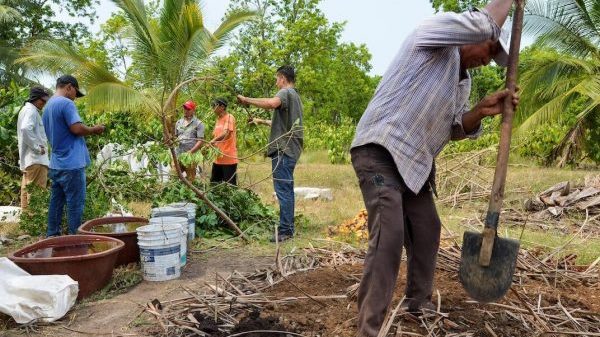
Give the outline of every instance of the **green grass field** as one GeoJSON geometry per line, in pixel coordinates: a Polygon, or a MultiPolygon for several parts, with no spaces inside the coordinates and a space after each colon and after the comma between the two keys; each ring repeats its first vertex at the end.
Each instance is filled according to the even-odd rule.
{"type": "MultiPolygon", "coordinates": [[[[348,219],[353,218],[364,206],[356,177],[351,165],[333,165],[328,163],[326,151],[304,153],[295,171],[295,186],[329,188],[333,189],[334,198],[333,202],[321,201],[297,201],[296,214],[302,215],[303,219],[297,226],[297,237],[291,242],[285,244],[284,249],[288,251],[299,247],[327,244],[321,240],[328,236],[328,227],[337,225],[348,219]]],[[[540,167],[522,159],[515,158],[509,168],[505,196],[511,208],[520,209],[524,200],[561,181],[569,180],[573,184],[582,183],[586,175],[600,174],[596,171],[576,170],[540,167]],[[520,193],[510,193],[518,189],[520,193]]],[[[501,217],[500,230],[502,236],[522,239],[522,246],[528,248],[536,247],[549,251],[561,247],[572,240],[561,252],[561,254],[578,254],[578,263],[587,264],[592,262],[600,256],[600,237],[596,236],[571,239],[576,232],[576,227],[572,232],[566,233],[558,229],[542,230],[528,225],[523,232],[522,227],[513,223],[510,227],[504,226],[501,217]]],[[[450,205],[438,205],[438,211],[445,227],[460,241],[463,231],[470,228],[464,224],[466,219],[482,219],[487,209],[487,197],[477,200],[464,202],[454,207],[450,205]]],[[[268,178],[270,171],[270,161],[258,161],[249,165],[241,165],[242,186],[253,185],[253,189],[267,202],[277,206],[273,196],[272,181],[268,178]]],[[[262,253],[272,250],[272,246],[266,239],[250,246],[262,253]]],[[[364,246],[364,242],[358,242],[351,237],[336,237],[333,239],[364,246]]],[[[569,220],[574,223],[583,223],[585,214],[569,220]]],[[[587,225],[598,227],[597,223],[587,225]]],[[[440,200],[446,195],[440,194],[440,200]]],[[[600,233],[600,227],[595,232],[600,233]]],[[[553,226],[551,220],[548,225],[553,226]]]]}

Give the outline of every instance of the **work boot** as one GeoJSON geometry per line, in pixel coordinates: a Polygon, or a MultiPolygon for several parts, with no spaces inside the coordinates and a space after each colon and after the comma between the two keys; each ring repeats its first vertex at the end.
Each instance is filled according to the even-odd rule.
{"type": "Polygon", "coordinates": [[[429,301],[425,301],[416,306],[412,300],[406,299],[405,299],[401,305],[401,309],[404,311],[412,314],[418,316],[422,315],[423,313],[432,312],[436,312],[437,308],[433,303],[429,301]]]}
{"type": "Polygon", "coordinates": [[[278,241],[278,242],[282,242],[290,239],[293,238],[293,235],[287,234],[279,234],[276,240],[275,235],[269,241],[274,243],[278,241]]]}

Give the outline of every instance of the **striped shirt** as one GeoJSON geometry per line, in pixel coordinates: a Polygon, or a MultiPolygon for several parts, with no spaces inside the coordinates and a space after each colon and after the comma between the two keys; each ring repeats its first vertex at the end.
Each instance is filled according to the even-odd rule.
{"type": "Polygon", "coordinates": [[[466,134],[462,125],[462,116],[470,110],[469,103],[471,80],[468,74],[461,76],[459,48],[463,45],[480,43],[490,39],[497,40],[501,29],[484,10],[480,12],[472,11],[459,14],[447,13],[437,15],[426,20],[406,39],[397,55],[385,73],[358,125],[352,148],[372,143],[385,147],[393,157],[400,174],[409,188],[416,193],[421,189],[428,179],[435,158],[450,140],[478,137],[481,132],[481,128],[470,134],[466,134]]]}

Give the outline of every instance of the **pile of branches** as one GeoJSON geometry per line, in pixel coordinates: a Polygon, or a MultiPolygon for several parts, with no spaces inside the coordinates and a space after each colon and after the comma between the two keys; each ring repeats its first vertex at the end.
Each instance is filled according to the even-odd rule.
{"type": "MultiPolygon", "coordinates": [[[[521,249],[518,256],[515,274],[513,281],[516,284],[524,284],[527,280],[532,279],[542,281],[548,286],[554,288],[562,288],[580,285],[591,287],[600,285],[600,257],[594,262],[588,266],[579,266],[575,264],[575,260],[572,255],[560,256],[559,249],[543,254],[521,249]]],[[[437,268],[449,272],[458,273],[461,253],[460,248],[456,245],[440,248],[438,255],[438,261],[437,268]]]]}
{"type": "Polygon", "coordinates": [[[392,336],[414,336],[427,337],[431,336],[464,337],[489,336],[497,337],[502,336],[510,336],[502,332],[503,324],[519,326],[518,330],[526,336],[600,336],[600,316],[598,312],[589,311],[574,307],[559,297],[556,301],[546,298],[541,294],[524,294],[513,287],[501,303],[489,303],[484,305],[468,300],[464,303],[474,306],[481,316],[485,317],[485,323],[474,325],[471,320],[463,316],[451,319],[449,314],[441,311],[439,293],[437,310],[426,311],[422,316],[416,317],[398,311],[401,301],[386,319],[379,337],[392,336]],[[406,321],[414,322],[427,331],[427,335],[415,332],[405,326],[406,321]]]}
{"type": "Polygon", "coordinates": [[[549,188],[531,199],[526,200],[525,205],[525,210],[531,212],[536,212],[535,217],[540,218],[549,216],[558,217],[568,212],[589,212],[589,214],[596,214],[600,213],[600,175],[593,177],[586,177],[584,184],[577,186],[571,186],[570,181],[561,182],[549,188]]]}
{"type": "Polygon", "coordinates": [[[211,317],[218,326],[219,332],[230,332],[239,325],[242,319],[268,305],[281,304],[304,300],[311,300],[321,304],[323,300],[346,298],[346,295],[319,296],[312,296],[306,293],[302,296],[286,298],[274,298],[263,294],[267,290],[280,282],[290,282],[288,276],[301,272],[312,270],[323,267],[362,263],[364,256],[363,252],[346,244],[341,250],[336,251],[312,247],[304,250],[300,253],[288,255],[281,257],[274,266],[245,273],[235,271],[226,277],[216,274],[214,283],[205,282],[205,287],[198,292],[188,288],[182,287],[190,296],[170,301],[162,302],[155,300],[147,305],[146,311],[156,318],[163,331],[165,336],[213,336],[207,332],[199,329],[202,324],[197,317],[211,317]]]}
{"type": "MultiPolygon", "coordinates": [[[[502,322],[510,321],[523,327],[531,332],[531,336],[557,336],[562,335],[585,336],[600,336],[600,313],[583,309],[568,301],[561,301],[560,295],[556,301],[544,297],[541,293],[529,294],[521,285],[532,279],[544,281],[549,288],[560,288],[582,285],[596,290],[600,284],[600,257],[590,266],[574,266],[572,259],[557,259],[555,251],[545,256],[538,256],[529,251],[521,250],[518,257],[517,266],[510,293],[499,303],[478,304],[476,301],[466,300],[465,303],[475,306],[477,310],[485,314],[486,320],[502,322]]],[[[427,330],[427,335],[408,331],[402,326],[407,318],[407,313],[399,311],[402,300],[388,315],[379,336],[383,337],[388,335],[473,337],[481,335],[481,330],[485,330],[485,335],[497,337],[504,335],[495,333],[493,327],[486,322],[483,327],[476,326],[467,318],[461,316],[459,320],[451,319],[449,314],[441,311],[441,298],[438,291],[437,298],[438,303],[436,311],[428,311],[423,316],[415,317],[409,315],[408,320],[419,323],[421,327],[427,330]],[[472,329],[471,331],[456,333],[460,327],[472,329]]],[[[455,275],[459,270],[461,251],[457,244],[439,249],[437,268],[455,275]]]]}
{"type": "MultiPolygon", "coordinates": [[[[488,148],[482,150],[466,153],[458,153],[446,154],[439,156],[436,160],[436,184],[439,197],[436,203],[450,205],[454,208],[461,203],[468,201],[487,199],[490,195],[495,168],[485,165],[486,159],[495,154],[496,149],[488,148]]],[[[524,193],[522,189],[506,190],[507,195],[514,193],[524,193]]]]}
{"type": "MultiPolygon", "coordinates": [[[[235,336],[243,334],[225,335],[232,332],[242,319],[263,308],[300,301],[313,301],[325,306],[324,301],[346,299],[352,302],[357,286],[351,286],[347,295],[339,295],[339,289],[331,289],[337,294],[328,296],[313,296],[292,283],[287,277],[295,273],[319,268],[362,263],[365,255],[364,251],[346,245],[337,250],[311,247],[283,257],[272,267],[247,273],[235,272],[227,276],[216,274],[214,283],[205,283],[205,287],[199,290],[183,288],[190,296],[162,303],[155,301],[148,304],[147,312],[156,318],[165,336],[235,336]],[[270,288],[281,282],[289,282],[297,288],[301,296],[278,298],[267,294],[270,288]],[[212,319],[219,334],[211,334],[202,329],[203,324],[198,317],[208,317],[212,319]]],[[[551,335],[557,331],[573,335],[600,335],[600,314],[569,306],[568,302],[559,300],[552,304],[542,302],[542,295],[528,294],[519,290],[519,285],[531,279],[539,279],[552,288],[576,285],[595,287],[600,286],[600,258],[591,265],[584,267],[576,266],[563,259],[557,259],[553,253],[543,256],[538,256],[527,251],[520,251],[513,289],[514,296],[507,297],[503,302],[477,306],[493,319],[497,315],[502,315],[541,334],[551,335]]],[[[451,334],[451,330],[464,323],[450,321],[448,314],[442,312],[438,309],[419,318],[431,336],[443,335],[450,336],[473,336],[474,333],[451,334]]],[[[437,268],[456,275],[460,262],[460,247],[455,244],[440,249],[437,268]]],[[[392,330],[401,331],[402,313],[398,312],[399,306],[388,315],[382,337],[392,330]]],[[[292,336],[303,336],[297,333],[277,331],[292,336]]],[[[408,336],[423,336],[417,333],[402,332],[408,336]]]]}

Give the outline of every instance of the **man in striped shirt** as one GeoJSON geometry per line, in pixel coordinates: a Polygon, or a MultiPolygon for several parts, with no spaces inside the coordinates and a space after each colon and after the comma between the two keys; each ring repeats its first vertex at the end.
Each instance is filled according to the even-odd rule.
{"type": "Polygon", "coordinates": [[[512,0],[492,0],[483,10],[474,10],[459,14],[444,13],[425,20],[404,42],[398,54],[384,75],[357,128],[351,151],[352,160],[368,212],[369,246],[364,265],[364,272],[358,292],[358,322],[359,336],[374,337],[378,334],[391,301],[399,269],[403,243],[407,252],[407,277],[405,309],[413,313],[420,313],[422,309],[432,309],[431,296],[441,225],[433,199],[435,169],[434,159],[449,141],[477,137],[481,132],[481,119],[501,113],[504,98],[512,94],[513,104],[518,105],[518,96],[505,90],[486,97],[472,109],[468,108],[471,80],[466,70],[488,64],[493,57],[498,65],[506,66],[507,54],[503,41],[499,41],[501,30],[512,4],[512,0]]]}

